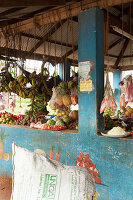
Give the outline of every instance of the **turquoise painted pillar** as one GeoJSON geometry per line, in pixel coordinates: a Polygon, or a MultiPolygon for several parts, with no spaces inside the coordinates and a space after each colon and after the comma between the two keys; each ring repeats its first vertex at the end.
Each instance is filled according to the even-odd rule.
{"type": "Polygon", "coordinates": [[[121,71],[119,70],[115,70],[113,74],[113,83],[114,93],[116,100],[117,105],[117,109],[120,109],[120,96],[121,94],[119,82],[121,81],[121,71]]]}
{"type": "Polygon", "coordinates": [[[67,60],[64,62],[64,79],[67,81],[71,80],[70,79],[70,72],[71,62],[67,60]]]}
{"type": "Polygon", "coordinates": [[[70,79],[70,72],[71,62],[69,61],[64,61],[64,63],[59,65],[59,75],[62,81],[69,81],[70,79]]]}
{"type": "Polygon", "coordinates": [[[79,132],[86,133],[89,135],[96,135],[96,132],[103,130],[103,126],[104,124],[102,115],[100,115],[100,108],[101,102],[103,98],[104,88],[104,21],[103,12],[98,8],[92,8],[79,14],[78,19],[79,25],[78,30],[79,28],[78,52],[79,66],[79,132]],[[85,61],[89,61],[88,63],[85,61]]]}
{"type": "Polygon", "coordinates": [[[62,81],[64,81],[64,64],[60,63],[59,66],[59,76],[62,81]]]}

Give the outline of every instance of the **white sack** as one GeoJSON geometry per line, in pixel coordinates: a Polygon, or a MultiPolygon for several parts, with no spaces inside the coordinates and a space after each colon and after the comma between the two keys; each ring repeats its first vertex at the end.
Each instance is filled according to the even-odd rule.
{"type": "Polygon", "coordinates": [[[74,166],[66,166],[62,164],[47,158],[34,152],[25,149],[13,144],[13,188],[11,200],[92,200],[92,196],[94,195],[95,191],[94,180],[91,174],[85,169],[80,167],[74,166]]]}

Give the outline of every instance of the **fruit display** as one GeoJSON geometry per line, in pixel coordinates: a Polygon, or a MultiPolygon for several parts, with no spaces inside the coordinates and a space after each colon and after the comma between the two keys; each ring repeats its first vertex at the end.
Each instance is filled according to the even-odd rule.
{"type": "Polygon", "coordinates": [[[49,103],[51,109],[54,110],[55,108],[55,110],[59,107],[65,105],[63,106],[70,107],[72,104],[75,105],[78,103],[78,83],[77,78],[75,81],[74,77],[71,81],[67,82],[63,81],[65,82],[60,82],[57,87],[53,88],[52,90],[53,92],[52,97],[49,103]]]}
{"type": "Polygon", "coordinates": [[[41,129],[48,129],[54,130],[52,129],[58,130],[66,128],[71,124],[72,128],[78,129],[78,111],[71,111],[71,105],[76,105],[78,102],[78,81],[77,77],[72,77],[69,82],[65,81],[61,82],[59,76],[56,76],[56,85],[55,80],[54,74],[51,78],[49,75],[49,71],[43,66],[41,68],[41,72],[37,75],[35,71],[31,73],[25,70],[23,67],[17,65],[14,67],[18,67],[21,70],[22,74],[15,77],[15,75],[6,68],[0,74],[0,92],[7,92],[16,94],[23,98],[28,98],[31,100],[29,105],[29,109],[26,113],[26,116],[18,117],[17,120],[12,120],[8,117],[2,117],[1,123],[11,123],[15,125],[21,125],[35,127],[33,128],[41,127],[41,129]],[[50,99],[50,108],[54,111],[56,115],[55,119],[46,120],[45,117],[39,117],[39,113],[43,113],[47,114],[47,105],[50,99]],[[7,118],[7,120],[4,119],[7,118]]]}
{"type": "Polygon", "coordinates": [[[113,116],[115,112],[114,109],[113,109],[110,107],[109,107],[105,109],[103,115],[103,116],[110,115],[108,116],[113,116]]]}
{"type": "Polygon", "coordinates": [[[58,126],[65,126],[64,122],[60,119],[57,118],[55,125],[58,126]]]}
{"type": "Polygon", "coordinates": [[[124,111],[125,118],[126,117],[133,118],[133,108],[132,108],[129,106],[127,106],[124,111]]]}
{"type": "Polygon", "coordinates": [[[48,71],[42,64],[41,71],[38,75],[35,71],[31,73],[27,71],[22,67],[18,65],[17,67],[22,71],[22,74],[18,76],[14,77],[13,73],[8,71],[8,68],[5,68],[0,74],[0,92],[7,92],[11,93],[12,92],[23,98],[29,98],[31,101],[30,108],[28,112],[27,113],[28,116],[31,116],[35,118],[40,112],[42,113],[46,113],[47,111],[47,104],[51,97],[52,93],[52,89],[54,85],[57,86],[61,81],[59,77],[60,76],[56,76],[56,85],[55,82],[55,78],[54,76],[50,77],[48,71]]]}
{"type": "MultiPolygon", "coordinates": [[[[68,82],[62,82],[55,88],[53,88],[53,92],[52,97],[49,103],[50,108],[53,110],[55,110],[55,113],[57,117],[57,120],[61,120],[65,125],[66,126],[69,128],[70,123],[71,125],[71,129],[76,129],[78,126],[78,112],[77,110],[71,111],[71,105],[76,105],[78,102],[78,83],[77,79],[74,79],[74,78],[68,82]],[[76,120],[76,124],[74,123],[76,120]]],[[[58,125],[58,122],[57,123],[58,125]]]]}
{"type": "Polygon", "coordinates": [[[47,121],[47,123],[50,127],[51,126],[55,125],[56,122],[53,120],[51,119],[47,121]]]}
{"type": "Polygon", "coordinates": [[[2,114],[1,112],[0,120],[0,124],[11,124],[17,119],[16,116],[11,115],[13,114],[8,113],[4,113],[2,114]]]}
{"type": "Polygon", "coordinates": [[[78,120],[76,121],[71,121],[68,125],[68,129],[71,130],[78,130],[78,120]]]}
{"type": "Polygon", "coordinates": [[[115,121],[114,123],[113,119],[110,119],[112,118],[108,115],[105,115],[104,119],[105,123],[104,122],[105,130],[109,130],[113,128],[115,125],[115,121]]]}
{"type": "Polygon", "coordinates": [[[36,116],[36,118],[29,116],[21,116],[23,117],[18,117],[18,119],[12,123],[14,124],[12,125],[17,125],[30,126],[31,123],[37,123],[39,121],[42,123],[46,123],[47,121],[44,116],[36,116]]]}
{"type": "Polygon", "coordinates": [[[63,104],[66,106],[70,106],[71,104],[71,99],[70,95],[64,95],[63,98],[63,104]]]}
{"type": "Polygon", "coordinates": [[[48,123],[43,123],[40,121],[36,123],[32,123],[30,124],[30,128],[34,128],[39,129],[53,131],[59,131],[60,130],[67,129],[67,128],[63,122],[64,121],[60,120],[55,121],[51,119],[46,122],[48,123]]]}

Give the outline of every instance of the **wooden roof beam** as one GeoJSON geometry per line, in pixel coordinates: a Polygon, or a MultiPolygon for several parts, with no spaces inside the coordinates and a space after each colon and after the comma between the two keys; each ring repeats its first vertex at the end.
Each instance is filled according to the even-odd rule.
{"type": "Polygon", "coordinates": [[[59,22],[57,23],[53,26],[52,27],[49,31],[49,32],[45,34],[43,38],[28,52],[31,54],[37,50],[48,38],[49,37],[55,33],[61,26],[61,24],[62,24],[66,22],[66,20],[62,20],[64,21],[61,23],[59,22]]]}
{"type": "MultiPolygon", "coordinates": [[[[21,35],[22,36],[35,39],[40,40],[42,40],[42,37],[38,36],[35,36],[31,34],[22,32],[21,35]]],[[[62,46],[66,46],[66,43],[62,42],[56,41],[56,44],[62,46]]],[[[55,41],[50,39],[46,39],[48,40],[45,40],[45,42],[48,42],[52,44],[55,44],[55,41]]],[[[72,44],[67,44],[68,47],[72,48],[72,44]]]]}
{"type": "Polygon", "coordinates": [[[8,15],[12,13],[14,13],[25,8],[26,7],[22,7],[20,8],[11,8],[5,11],[0,13],[0,19],[4,18],[8,15]]]}
{"type": "Polygon", "coordinates": [[[129,43],[129,39],[126,39],[121,50],[119,55],[114,65],[115,68],[117,68],[122,58],[129,43]]]}
{"type": "Polygon", "coordinates": [[[114,42],[109,46],[109,51],[111,49],[118,44],[124,39],[122,38],[119,39],[114,42]]]}
{"type": "MultiPolygon", "coordinates": [[[[18,50],[4,47],[0,47],[0,55],[3,56],[8,56],[4,54],[6,53],[4,52],[9,52],[8,58],[11,57],[19,58],[28,59],[39,60],[43,61],[45,56],[47,59],[48,57],[48,61],[51,62],[55,63],[55,56],[52,56],[40,54],[34,53],[30,55],[27,51],[18,50]]],[[[59,57],[56,57],[56,59],[57,63],[61,63],[62,61],[63,60],[59,57]]],[[[77,66],[78,62],[79,61],[75,60],[73,61],[72,59],[67,59],[72,63],[74,62],[77,66]]]]}
{"type": "Polygon", "coordinates": [[[0,7],[22,7],[26,6],[26,7],[41,6],[58,6],[63,5],[65,4],[65,0],[19,0],[21,1],[15,0],[3,0],[2,2],[1,0],[0,7]]]}
{"type": "MultiPolygon", "coordinates": [[[[35,28],[35,21],[41,26],[50,23],[54,23],[64,19],[66,19],[69,17],[77,16],[82,11],[93,7],[106,8],[109,6],[113,6],[116,5],[121,4],[121,0],[114,0],[116,1],[110,0],[107,1],[103,0],[96,1],[88,0],[82,0],[82,4],[79,2],[73,3],[69,5],[65,5],[64,7],[53,10],[43,14],[37,16],[14,24],[3,28],[0,31],[0,33],[2,36],[6,33],[4,32],[8,32],[8,34],[16,34],[17,32],[21,32],[25,30],[35,28]]],[[[132,2],[132,0],[123,0],[123,4],[124,3],[132,2]]],[[[10,5],[6,2],[10,0],[7,0],[5,0],[1,3],[6,4],[9,6],[10,5]]],[[[45,1],[43,0],[43,2],[46,2],[50,4],[50,1],[45,1]]],[[[18,1],[18,5],[19,4],[23,1],[18,1]]],[[[37,1],[36,2],[39,6],[39,2],[37,1]]],[[[10,1],[10,4],[12,1],[11,0],[10,1]]],[[[63,3],[63,0],[59,0],[62,1],[63,3]]],[[[27,4],[23,5],[26,6],[26,5],[27,4]]],[[[16,1],[18,0],[13,0],[16,1]]],[[[33,1],[32,4],[33,6],[33,1]]]]}
{"type": "Polygon", "coordinates": [[[69,50],[71,51],[66,52],[66,54],[62,56],[62,60],[63,60],[68,57],[72,54],[74,54],[72,53],[78,50],[78,46],[75,46],[74,49],[69,50]]]}
{"type": "Polygon", "coordinates": [[[119,66],[119,69],[122,71],[133,70],[133,65],[130,65],[126,66],[119,66]]]}

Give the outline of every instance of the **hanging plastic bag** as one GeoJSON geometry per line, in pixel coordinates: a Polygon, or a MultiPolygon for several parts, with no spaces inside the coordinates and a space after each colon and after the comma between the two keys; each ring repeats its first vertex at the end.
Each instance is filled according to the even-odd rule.
{"type": "Polygon", "coordinates": [[[126,78],[124,78],[124,80],[125,92],[128,102],[133,102],[133,80],[132,75],[128,75],[130,76],[126,76],[126,78]]]}
{"type": "Polygon", "coordinates": [[[59,96],[58,89],[55,87],[54,86],[52,90],[53,92],[52,96],[49,102],[49,105],[52,110],[56,110],[58,108],[57,105],[57,100],[58,94],[59,96]]]}
{"type": "Polygon", "coordinates": [[[107,72],[106,82],[105,89],[104,98],[101,104],[100,113],[103,113],[105,110],[106,109],[109,107],[113,109],[115,111],[117,107],[115,100],[114,94],[110,84],[109,79],[108,73],[107,72]]]}
{"type": "Polygon", "coordinates": [[[125,94],[123,93],[120,98],[120,107],[121,109],[125,109],[126,105],[127,105],[128,101],[126,101],[125,94]]]}

